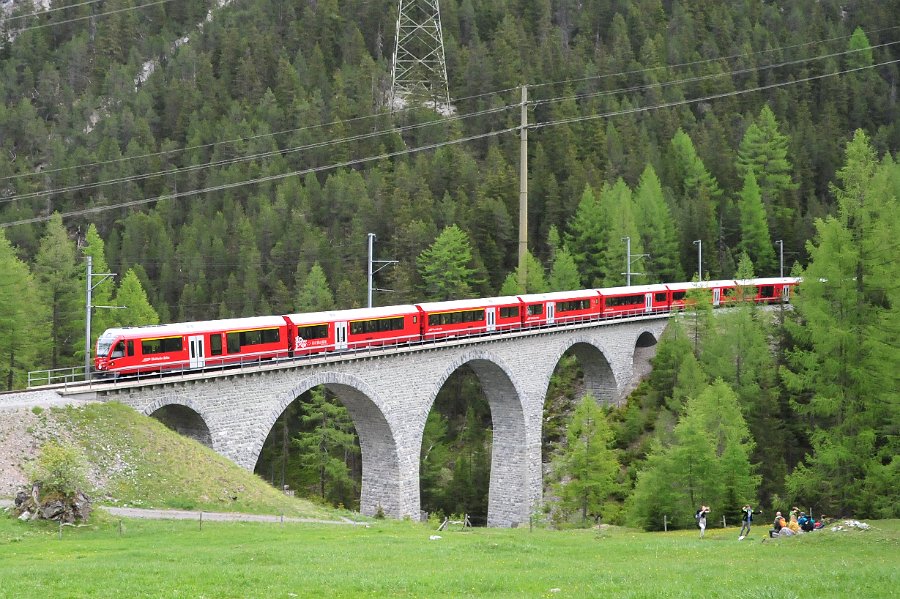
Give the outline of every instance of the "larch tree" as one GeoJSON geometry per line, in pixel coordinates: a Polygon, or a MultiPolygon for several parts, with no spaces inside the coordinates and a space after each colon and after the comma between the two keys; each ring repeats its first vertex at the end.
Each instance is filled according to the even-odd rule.
{"type": "Polygon", "coordinates": [[[520,269],[517,267],[515,271],[509,274],[504,281],[499,293],[502,296],[507,296],[518,295],[524,293],[544,293],[554,288],[549,287],[543,266],[530,252],[526,250],[525,268],[526,270],[526,288],[522,289],[519,283],[519,275],[520,269]]]}
{"type": "MultiPolygon", "coordinates": [[[[799,212],[794,192],[797,187],[792,178],[793,167],[788,157],[789,139],[779,131],[778,122],[767,103],[762,108],[758,117],[747,129],[741,142],[736,163],[739,175],[744,177],[746,190],[746,176],[749,172],[753,173],[759,188],[760,197],[766,210],[770,233],[775,239],[788,240],[799,243],[792,233],[791,224],[799,212]]],[[[762,264],[757,263],[758,269],[762,270],[762,264]]],[[[751,253],[755,261],[759,259],[751,253]]]]}
{"type": "Polygon", "coordinates": [[[744,185],[738,200],[738,207],[740,218],[741,239],[739,249],[747,254],[756,266],[756,270],[763,275],[771,274],[774,267],[775,257],[765,211],[756,177],[752,170],[748,170],[744,177],[744,185]]]}
{"type": "Polygon", "coordinates": [[[555,251],[554,257],[549,276],[548,285],[549,290],[556,291],[577,290],[583,288],[577,266],[574,259],[566,247],[561,247],[555,251]]]}
{"type": "Polygon", "coordinates": [[[59,213],[54,213],[47,225],[44,235],[41,240],[33,271],[37,285],[40,307],[43,312],[41,329],[46,332],[41,336],[48,341],[37,361],[53,369],[74,363],[84,340],[84,281],[79,275],[79,266],[76,261],[75,243],[69,238],[59,213]]]}
{"type": "Polygon", "coordinates": [[[608,510],[607,502],[621,489],[618,480],[620,466],[615,450],[611,448],[612,434],[604,412],[592,395],[588,392],[576,406],[566,430],[566,443],[557,462],[555,491],[559,497],[559,506],[564,514],[579,513],[583,523],[590,517],[596,519],[610,515],[604,513],[608,510]]]}
{"type": "Polygon", "coordinates": [[[26,264],[17,257],[14,249],[0,228],[0,307],[0,387],[8,390],[24,387],[39,339],[33,316],[36,305],[34,282],[26,264]]]}
{"type": "Polygon", "coordinates": [[[569,222],[567,232],[565,236],[566,244],[582,276],[582,281],[591,286],[600,286],[603,278],[603,274],[598,264],[595,253],[604,241],[602,215],[600,203],[592,188],[586,187],[583,192],[575,214],[569,222]]]}
{"type": "Polygon", "coordinates": [[[681,234],[681,260],[686,272],[694,272],[687,265],[694,264],[694,240],[701,240],[703,247],[707,249],[704,262],[704,272],[719,274],[719,256],[716,249],[720,247],[719,214],[719,202],[722,192],[715,178],[709,172],[695,150],[692,140],[685,132],[679,129],[674,136],[671,143],[672,161],[674,165],[675,187],[678,198],[678,220],[682,223],[681,234]]]}
{"type": "Polygon", "coordinates": [[[648,164],[642,174],[634,195],[636,217],[644,252],[651,254],[644,259],[647,275],[646,282],[674,282],[683,280],[684,273],[679,260],[678,244],[679,240],[674,218],[665,199],[660,181],[652,165],[648,164]]]}
{"type": "Polygon", "coordinates": [[[788,491],[794,499],[819,506],[827,513],[850,513],[865,517],[897,517],[900,513],[900,479],[898,475],[900,448],[896,434],[900,380],[900,355],[896,350],[896,335],[900,327],[900,294],[896,282],[900,277],[900,261],[896,260],[896,241],[900,233],[900,208],[898,204],[899,168],[889,157],[879,163],[866,134],[859,129],[846,147],[846,163],[837,174],[840,184],[831,188],[838,201],[838,214],[816,222],[817,236],[808,246],[811,260],[804,272],[795,303],[798,321],[790,330],[797,342],[788,355],[789,368],[783,379],[794,396],[792,403],[798,413],[812,423],[811,451],[786,480],[788,491]]]}

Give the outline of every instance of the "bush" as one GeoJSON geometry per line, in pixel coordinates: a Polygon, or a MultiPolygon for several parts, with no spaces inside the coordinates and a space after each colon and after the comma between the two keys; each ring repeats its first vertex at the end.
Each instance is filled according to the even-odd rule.
{"type": "Polygon", "coordinates": [[[86,487],[87,479],[84,465],[86,460],[78,447],[53,441],[45,444],[41,448],[39,456],[30,473],[33,481],[41,483],[42,494],[55,494],[65,497],[72,497],[86,487]]]}

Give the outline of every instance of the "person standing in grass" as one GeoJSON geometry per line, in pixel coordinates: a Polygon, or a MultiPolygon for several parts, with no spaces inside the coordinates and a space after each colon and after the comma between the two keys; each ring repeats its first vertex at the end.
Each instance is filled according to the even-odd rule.
{"type": "Polygon", "coordinates": [[[753,516],[754,513],[760,513],[762,511],[754,512],[752,507],[748,504],[745,504],[742,508],[742,517],[741,515],[742,526],[739,535],[739,540],[743,540],[749,534],[753,516]]]}
{"type": "Polygon", "coordinates": [[[700,529],[700,536],[701,540],[704,536],[707,522],[707,515],[710,511],[709,506],[701,505],[695,515],[698,525],[700,529]]]}

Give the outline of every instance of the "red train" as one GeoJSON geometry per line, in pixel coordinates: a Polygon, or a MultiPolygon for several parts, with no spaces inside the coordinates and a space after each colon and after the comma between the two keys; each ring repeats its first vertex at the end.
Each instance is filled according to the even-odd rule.
{"type": "Polygon", "coordinates": [[[794,278],[770,278],[745,281],[726,280],[595,289],[346,310],[109,329],[97,339],[94,367],[99,375],[110,376],[212,367],[263,360],[290,358],[321,353],[434,341],[448,337],[494,334],[531,327],[554,326],[605,319],[668,312],[684,308],[692,289],[708,292],[714,307],[741,300],[763,303],[790,302],[791,291],[800,280],[794,278]]]}

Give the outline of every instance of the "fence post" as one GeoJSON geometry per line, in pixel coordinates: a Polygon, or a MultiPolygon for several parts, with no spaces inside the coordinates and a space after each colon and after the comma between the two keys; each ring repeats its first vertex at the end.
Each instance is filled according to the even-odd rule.
{"type": "Polygon", "coordinates": [[[667,515],[664,515],[664,532],[667,532],[667,515]]]}
{"type": "Polygon", "coordinates": [[[723,524],[723,528],[726,528],[726,518],[724,514],[722,517],[723,524]]]}
{"type": "Polygon", "coordinates": [[[200,530],[202,530],[203,514],[202,510],[200,513],[199,522],[199,526],[200,530]]]}

